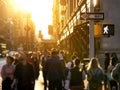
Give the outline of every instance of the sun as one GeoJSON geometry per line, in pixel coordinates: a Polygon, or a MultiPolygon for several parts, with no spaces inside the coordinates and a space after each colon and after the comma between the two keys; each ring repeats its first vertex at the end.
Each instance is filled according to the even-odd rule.
{"type": "Polygon", "coordinates": [[[23,10],[25,11],[29,11],[31,13],[32,19],[35,24],[36,28],[36,34],[38,34],[39,30],[42,30],[42,33],[45,39],[47,39],[51,36],[48,35],[48,25],[51,25],[52,23],[52,8],[53,0],[14,0],[14,1],[17,5],[18,6],[23,10]]]}

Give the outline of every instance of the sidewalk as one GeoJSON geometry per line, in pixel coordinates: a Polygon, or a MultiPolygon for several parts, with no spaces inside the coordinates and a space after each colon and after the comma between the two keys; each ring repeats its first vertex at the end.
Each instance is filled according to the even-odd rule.
{"type": "Polygon", "coordinates": [[[40,74],[38,80],[35,81],[35,90],[44,90],[43,82],[42,73],[40,70],[40,74]]]}

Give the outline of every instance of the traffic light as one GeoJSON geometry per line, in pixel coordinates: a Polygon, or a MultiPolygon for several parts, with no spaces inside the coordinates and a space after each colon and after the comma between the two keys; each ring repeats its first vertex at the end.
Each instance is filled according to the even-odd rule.
{"type": "Polygon", "coordinates": [[[94,26],[94,36],[97,37],[102,37],[102,31],[101,27],[102,25],[98,23],[97,22],[94,26]]]}
{"type": "Polygon", "coordinates": [[[102,34],[105,35],[114,35],[114,24],[103,24],[102,27],[102,34]]]}
{"type": "Polygon", "coordinates": [[[97,37],[103,37],[106,36],[104,37],[108,36],[106,37],[113,36],[114,35],[115,27],[115,25],[107,22],[97,22],[96,24],[95,22],[94,29],[94,36],[97,37]]]}

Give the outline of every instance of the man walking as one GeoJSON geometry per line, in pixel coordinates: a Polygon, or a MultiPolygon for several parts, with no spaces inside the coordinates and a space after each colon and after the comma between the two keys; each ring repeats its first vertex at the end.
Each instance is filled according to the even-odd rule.
{"type": "Polygon", "coordinates": [[[35,79],[34,74],[34,70],[32,64],[28,63],[27,61],[27,57],[23,52],[20,57],[20,63],[16,65],[14,76],[15,78],[14,82],[17,84],[17,90],[34,90],[35,79]]]}
{"type": "Polygon", "coordinates": [[[51,54],[51,56],[46,62],[46,66],[45,66],[47,77],[49,81],[49,90],[62,90],[62,79],[63,81],[64,77],[63,69],[64,71],[62,63],[59,59],[58,56],[58,52],[54,50],[53,50],[51,54]]]}

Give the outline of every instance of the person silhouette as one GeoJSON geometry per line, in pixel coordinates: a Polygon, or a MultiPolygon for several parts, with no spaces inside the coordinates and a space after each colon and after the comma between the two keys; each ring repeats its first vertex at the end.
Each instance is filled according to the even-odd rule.
{"type": "Polygon", "coordinates": [[[109,29],[107,25],[105,28],[104,26],[104,32],[102,33],[107,34],[108,34],[109,29]]]}

